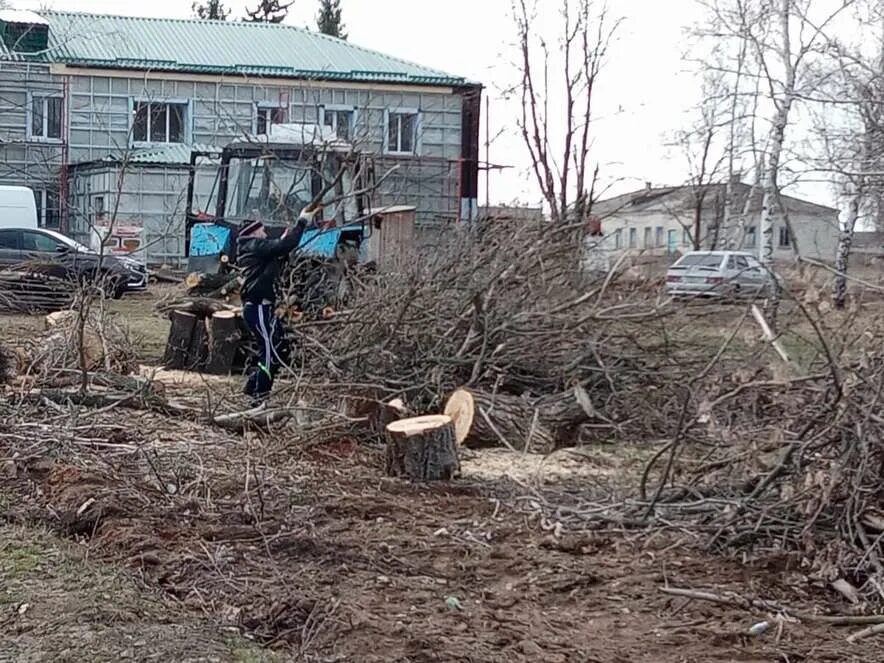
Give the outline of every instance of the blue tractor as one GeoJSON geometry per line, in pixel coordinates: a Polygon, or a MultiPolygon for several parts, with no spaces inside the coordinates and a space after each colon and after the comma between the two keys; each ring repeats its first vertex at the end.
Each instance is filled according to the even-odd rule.
{"type": "Polygon", "coordinates": [[[334,259],[343,254],[362,256],[370,225],[366,223],[374,175],[371,162],[355,152],[350,144],[337,138],[332,128],[306,124],[280,124],[272,127],[269,134],[244,137],[225,146],[220,152],[196,149],[192,152],[186,215],[185,249],[190,271],[210,274],[231,270],[236,264],[236,232],[245,219],[259,219],[265,223],[269,236],[276,237],[308,205],[322,205],[321,228],[304,232],[299,254],[334,259]],[[202,164],[207,160],[213,163],[213,177],[206,180],[202,164]]]}

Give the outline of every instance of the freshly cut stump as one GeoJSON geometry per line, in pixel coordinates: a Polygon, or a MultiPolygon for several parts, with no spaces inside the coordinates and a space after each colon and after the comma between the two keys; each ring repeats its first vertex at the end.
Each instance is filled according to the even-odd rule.
{"type": "Polygon", "coordinates": [[[433,415],[422,417],[403,419],[388,424],[386,428],[387,448],[387,475],[425,481],[449,480],[460,472],[454,423],[448,415],[433,415]]]}
{"type": "Polygon", "coordinates": [[[209,320],[209,327],[208,358],[204,372],[215,375],[230,375],[235,362],[237,352],[241,342],[241,336],[239,324],[236,313],[232,311],[218,311],[209,320]]]}

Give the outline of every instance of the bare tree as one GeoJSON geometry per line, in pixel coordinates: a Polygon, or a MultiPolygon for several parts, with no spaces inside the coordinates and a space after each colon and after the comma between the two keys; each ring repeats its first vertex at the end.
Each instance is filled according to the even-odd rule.
{"type": "MultiPolygon", "coordinates": [[[[793,239],[795,234],[790,227],[781,199],[781,175],[787,147],[787,136],[795,105],[811,96],[807,85],[815,57],[830,40],[828,34],[832,21],[855,0],[840,0],[832,11],[823,14],[819,0],[713,0],[708,6],[714,18],[715,28],[710,34],[745,42],[760,71],[759,76],[771,122],[767,131],[763,174],[761,179],[762,203],[759,221],[760,233],[759,258],[769,269],[773,262],[775,221],[782,220],[793,239]]],[[[780,295],[778,286],[774,288],[766,309],[770,318],[775,323],[780,295]]]]}
{"type": "Polygon", "coordinates": [[[840,225],[832,295],[835,308],[842,308],[846,305],[849,259],[857,224],[863,215],[878,219],[881,211],[881,194],[884,189],[884,12],[878,2],[871,2],[865,15],[860,16],[860,27],[868,27],[873,35],[863,34],[858,44],[851,46],[841,41],[832,41],[828,49],[833,58],[817,69],[818,100],[822,108],[816,117],[816,130],[822,146],[820,170],[833,175],[841,197],[848,203],[846,216],[840,225]],[[866,53],[862,47],[870,45],[873,49],[866,53]]]}
{"type": "Polygon", "coordinates": [[[294,5],[294,0],[287,2],[283,0],[260,0],[258,6],[253,10],[246,10],[247,18],[242,19],[249,22],[259,22],[280,23],[287,17],[289,10],[294,5]]]}
{"type": "Polygon", "coordinates": [[[227,20],[232,10],[225,7],[221,0],[206,0],[205,3],[197,2],[193,2],[192,9],[195,16],[200,19],[207,20],[227,20]]]}
{"type": "Polygon", "coordinates": [[[559,0],[560,29],[556,35],[542,35],[533,30],[538,3],[529,0],[514,0],[513,9],[516,23],[520,53],[519,64],[521,80],[517,88],[522,107],[519,129],[530,156],[533,173],[553,221],[574,219],[581,220],[589,213],[598,171],[591,166],[589,157],[595,85],[619,22],[610,19],[606,5],[587,0],[559,0]]]}

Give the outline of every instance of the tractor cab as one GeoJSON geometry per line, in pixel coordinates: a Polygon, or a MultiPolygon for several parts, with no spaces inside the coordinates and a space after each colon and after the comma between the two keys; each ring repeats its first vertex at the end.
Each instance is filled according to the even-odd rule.
{"type": "Polygon", "coordinates": [[[321,197],[322,207],[320,228],[305,231],[301,244],[301,252],[331,257],[353,248],[358,252],[367,236],[365,213],[370,207],[367,191],[371,190],[373,171],[368,160],[355,152],[351,144],[338,139],[331,127],[306,124],[280,124],[272,127],[269,134],[249,135],[230,143],[222,149],[220,156],[196,150],[192,153],[186,217],[185,246],[189,270],[211,273],[235,264],[236,231],[246,219],[258,219],[264,223],[271,238],[279,236],[288,223],[295,221],[306,206],[321,197]],[[215,162],[214,177],[207,185],[204,164],[207,159],[215,162]]]}

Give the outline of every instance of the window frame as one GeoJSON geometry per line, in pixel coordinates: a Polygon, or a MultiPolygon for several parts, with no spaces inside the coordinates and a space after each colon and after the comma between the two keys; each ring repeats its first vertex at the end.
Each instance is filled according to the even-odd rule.
{"type": "MultiPolygon", "coordinates": [[[[417,156],[421,154],[422,148],[422,142],[421,138],[422,130],[422,112],[417,108],[396,107],[385,109],[384,120],[383,150],[385,154],[397,156],[417,156]],[[389,144],[390,130],[390,123],[392,115],[413,115],[415,119],[414,126],[414,133],[412,151],[393,150],[389,144]]],[[[401,147],[401,125],[398,134],[398,143],[397,147],[401,147]]]]}
{"type": "Polygon", "coordinates": [[[259,123],[259,116],[262,111],[268,111],[272,114],[276,111],[283,113],[283,119],[279,122],[274,122],[271,117],[270,125],[264,133],[269,133],[269,127],[287,123],[290,111],[287,105],[280,104],[279,102],[265,101],[255,101],[253,109],[252,130],[255,135],[261,135],[258,125],[259,123]]]}
{"type": "Polygon", "coordinates": [[[750,248],[752,249],[757,248],[758,244],[757,229],[757,225],[752,225],[745,228],[745,236],[743,242],[743,248],[750,248]],[[751,237],[751,244],[748,242],[751,237]]]}
{"type": "Polygon", "coordinates": [[[0,228],[0,235],[8,233],[16,238],[16,247],[11,248],[0,246],[0,251],[16,251],[20,253],[22,249],[22,232],[20,229],[0,228]]]}
{"type": "Polygon", "coordinates": [[[353,143],[357,124],[358,110],[357,106],[350,106],[343,104],[324,104],[320,106],[319,118],[319,122],[321,126],[325,127],[326,113],[334,113],[335,120],[332,126],[338,139],[353,143]],[[339,113],[344,112],[350,113],[350,118],[348,138],[341,138],[338,133],[338,123],[339,113]]]}
{"type": "Polygon", "coordinates": [[[790,249],[792,246],[792,234],[789,229],[788,225],[783,224],[778,226],[778,236],[777,247],[781,249],[790,249]],[[783,243],[784,237],[786,241],[783,243]]]}
{"type": "Polygon", "coordinates": [[[28,91],[27,96],[26,121],[26,136],[29,141],[57,144],[63,143],[65,136],[65,124],[64,120],[65,112],[64,94],[56,92],[28,91]],[[49,99],[60,99],[59,112],[59,137],[48,137],[49,120],[48,104],[49,99]],[[42,135],[33,133],[34,107],[34,101],[41,98],[42,102],[43,122],[42,135]]]}
{"type": "Polygon", "coordinates": [[[60,193],[49,189],[33,189],[37,211],[37,220],[38,228],[47,228],[57,230],[61,228],[62,206],[60,193]],[[52,208],[56,213],[57,224],[52,225],[47,224],[47,212],[49,200],[53,194],[55,198],[56,207],[52,208]]]}
{"type": "Polygon", "coordinates": [[[57,240],[35,229],[25,229],[21,231],[21,235],[19,240],[21,253],[31,253],[35,252],[40,253],[55,253],[62,244],[57,240]],[[54,244],[53,249],[48,251],[40,248],[28,249],[25,248],[25,238],[30,235],[39,237],[46,241],[53,242],[54,244]]]}
{"type": "MultiPolygon", "coordinates": [[[[188,145],[192,143],[192,99],[172,98],[159,100],[139,97],[129,97],[129,128],[130,144],[134,147],[145,147],[163,145],[188,145]],[[168,106],[179,105],[184,107],[184,115],[182,119],[182,138],[181,142],[160,141],[152,140],[150,122],[151,104],[168,106]],[[147,116],[147,140],[138,140],[135,136],[135,119],[136,107],[140,104],[148,105],[147,116]]],[[[167,110],[166,117],[166,136],[168,140],[170,125],[170,114],[167,110]]]]}
{"type": "Polygon", "coordinates": [[[665,231],[664,226],[656,226],[654,233],[654,248],[665,248],[665,231]]]}
{"type": "Polygon", "coordinates": [[[629,234],[628,239],[628,248],[633,249],[638,248],[638,233],[637,228],[633,227],[628,230],[629,234]]]}
{"type": "Polygon", "coordinates": [[[643,249],[649,249],[653,248],[653,229],[651,226],[647,226],[644,228],[643,239],[643,249]]]}

